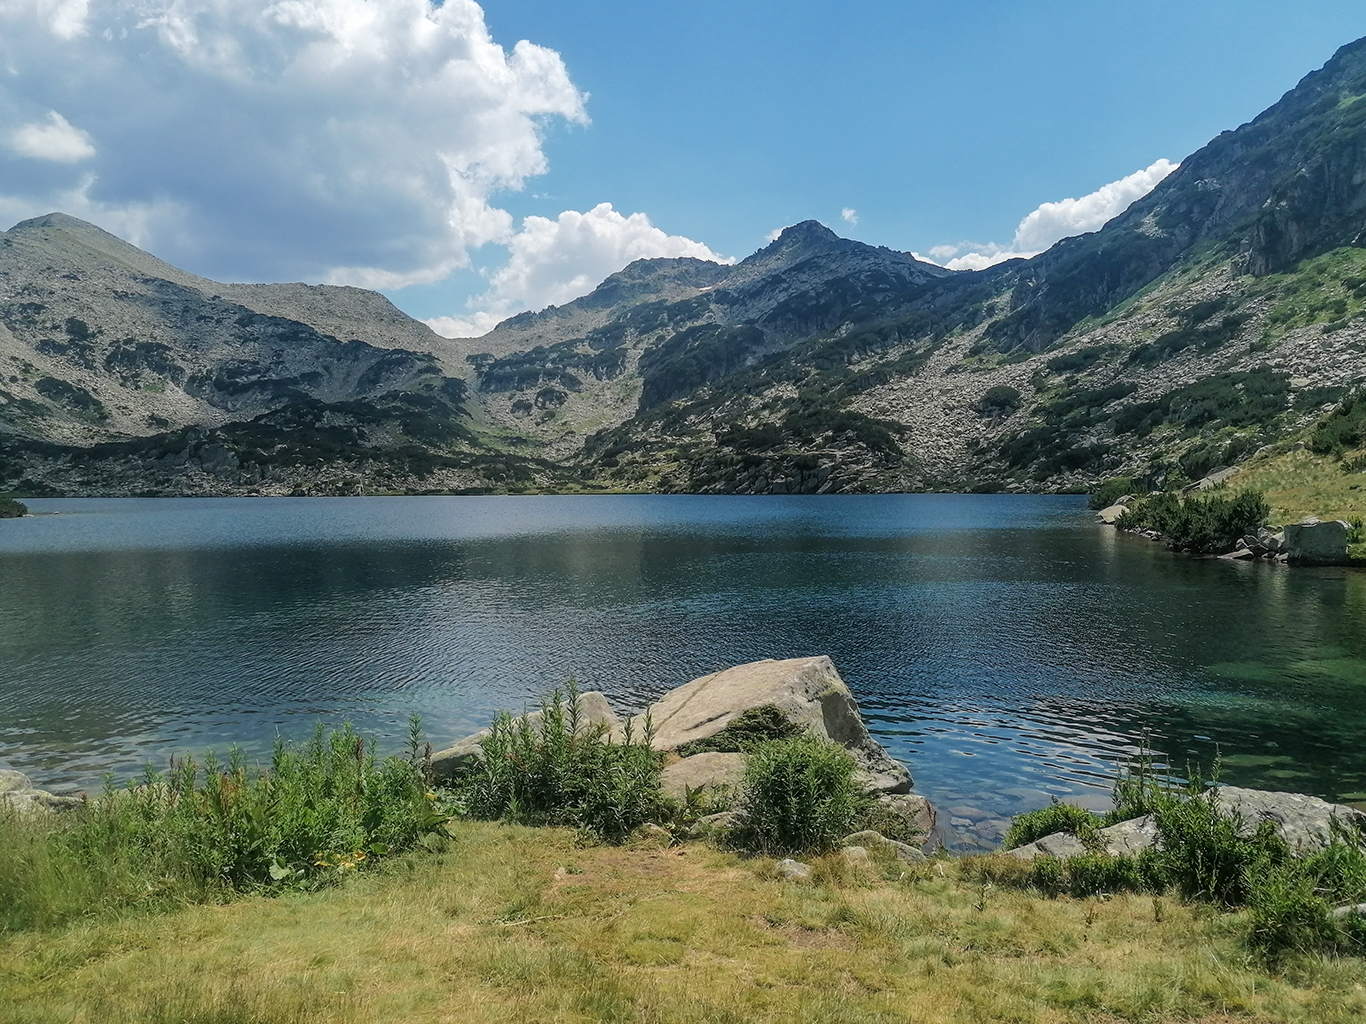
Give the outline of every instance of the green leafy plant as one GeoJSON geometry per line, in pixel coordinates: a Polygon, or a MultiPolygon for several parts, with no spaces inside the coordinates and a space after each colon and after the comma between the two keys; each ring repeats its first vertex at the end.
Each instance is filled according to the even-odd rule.
{"type": "Polygon", "coordinates": [[[1031,843],[1046,836],[1065,831],[1075,836],[1089,849],[1099,844],[1098,831],[1102,823],[1100,817],[1085,809],[1054,800],[1049,806],[1040,809],[1015,816],[1003,842],[1003,848],[1008,850],[1031,843]]]}
{"type": "Polygon", "coordinates": [[[678,747],[678,752],[682,758],[705,752],[739,752],[746,753],[765,741],[787,738],[799,734],[802,728],[792,722],[775,705],[764,705],[745,709],[718,732],[705,738],[687,742],[678,747]]]}
{"type": "Polygon", "coordinates": [[[26,505],[15,499],[7,497],[0,497],[0,519],[7,518],[17,518],[26,515],[29,511],[26,505]]]}
{"type": "Polygon", "coordinates": [[[836,744],[807,734],[763,742],[748,754],[738,807],[738,818],[731,832],[731,841],[741,849],[768,854],[821,853],[834,849],[839,840],[853,831],[859,808],[859,793],[854,778],[855,765],[851,753],[836,744]]]}
{"type": "Polygon", "coordinates": [[[1104,509],[1114,504],[1120,497],[1138,492],[1139,487],[1134,479],[1127,477],[1108,479],[1097,486],[1090,494],[1088,500],[1088,506],[1094,510],[1104,509]]]}

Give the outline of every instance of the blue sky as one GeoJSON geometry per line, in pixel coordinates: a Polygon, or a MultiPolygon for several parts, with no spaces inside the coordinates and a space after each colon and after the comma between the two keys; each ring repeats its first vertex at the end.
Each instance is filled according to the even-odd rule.
{"type": "MultiPolygon", "coordinates": [[[[1366,5],[1357,2],[1229,0],[1117,4],[1021,0],[971,3],[696,0],[686,4],[558,0],[450,0],[438,11],[419,0],[217,0],[146,0],[115,6],[99,0],[55,0],[47,5],[0,5],[0,140],[0,214],[11,220],[56,208],[90,219],[193,271],[228,279],[330,281],[380,287],[409,313],[480,331],[502,315],[579,294],[632,256],[682,254],[744,257],[781,226],[813,217],[854,238],[939,257],[1021,248],[1016,225],[1042,204],[1086,195],[1165,159],[1178,161],[1213,136],[1254,116],[1366,28],[1366,5]]],[[[1151,186],[1160,170],[1122,188],[1092,213],[1151,186]]]]}

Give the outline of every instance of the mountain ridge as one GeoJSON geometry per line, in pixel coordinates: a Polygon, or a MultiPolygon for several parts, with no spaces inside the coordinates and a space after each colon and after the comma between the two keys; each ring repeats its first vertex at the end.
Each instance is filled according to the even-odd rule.
{"type": "Polygon", "coordinates": [[[635,261],[571,303],[510,317],[481,338],[444,341],[375,293],[327,286],[220,284],[182,272],[97,229],[59,214],[24,222],[0,238],[0,486],[78,493],[254,493],[398,490],[635,490],[766,493],[939,489],[1072,490],[1111,474],[1182,480],[1284,441],[1366,379],[1366,40],[1356,40],[1253,120],[1208,142],[1148,194],[1097,231],[1064,240],[1037,257],[959,273],[801,221],[735,265],[684,258],[635,261]]]}

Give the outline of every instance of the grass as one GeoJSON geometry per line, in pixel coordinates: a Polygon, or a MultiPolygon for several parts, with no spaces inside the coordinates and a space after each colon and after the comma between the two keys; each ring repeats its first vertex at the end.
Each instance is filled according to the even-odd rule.
{"type": "Polygon", "coordinates": [[[1350,521],[1366,516],[1366,474],[1344,472],[1343,463],[1330,456],[1316,454],[1307,450],[1297,450],[1256,459],[1240,469],[1228,483],[1231,488],[1261,491],[1271,508],[1271,522],[1280,524],[1297,522],[1309,516],[1350,521]]]}
{"type": "Polygon", "coordinates": [[[946,861],[859,874],[837,857],[817,860],[814,883],[783,883],[767,858],[744,859],[697,844],[659,850],[583,845],[576,831],[458,822],[444,852],[406,855],[330,890],[79,924],[52,932],[0,938],[0,1019],[17,1024],[48,1022],[251,1024],[598,1021],[685,1022],[1080,1022],[1253,1021],[1356,1022],[1366,1017],[1361,960],[1304,960],[1278,976],[1251,966],[1240,941],[1242,918],[1145,895],[1054,901],[981,884],[967,864],[946,861]]]}

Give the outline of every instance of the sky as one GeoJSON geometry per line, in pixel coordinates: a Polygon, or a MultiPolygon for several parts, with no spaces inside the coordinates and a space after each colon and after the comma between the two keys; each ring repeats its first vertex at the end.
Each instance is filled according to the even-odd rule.
{"type": "Polygon", "coordinates": [[[633,259],[668,255],[731,260],[753,253],[784,226],[813,217],[845,235],[967,270],[1042,250],[1066,235],[1099,228],[1213,136],[1253,118],[1344,44],[1366,34],[1366,5],[1357,0],[1150,0],[1132,5],[1073,0],[980,0],[971,4],[898,0],[692,0],[688,3],[615,0],[370,0],[0,0],[0,222],[58,210],[90,220],[181,267],[218,280],[298,281],[372,286],[446,335],[479,334],[507,315],[575,298],[633,259]]]}

